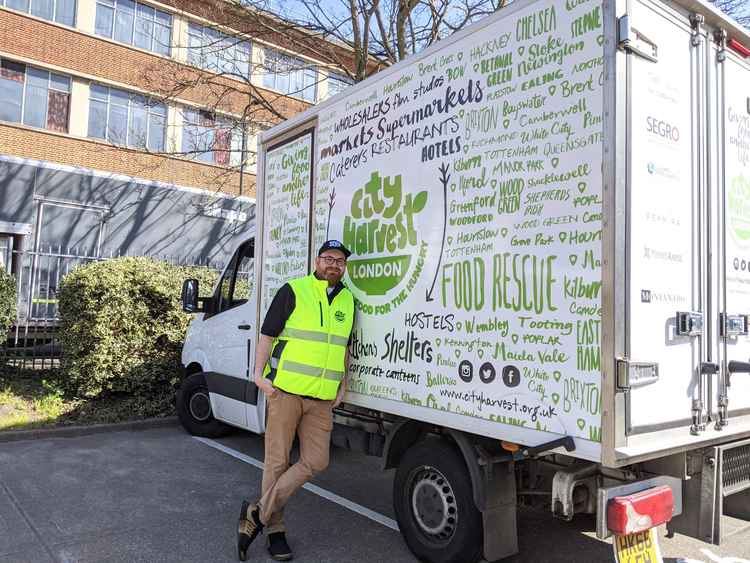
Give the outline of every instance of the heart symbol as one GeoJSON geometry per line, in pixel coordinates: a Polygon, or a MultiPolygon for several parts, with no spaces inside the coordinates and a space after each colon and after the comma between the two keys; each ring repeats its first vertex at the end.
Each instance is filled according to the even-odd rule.
{"type": "Polygon", "coordinates": [[[454,352],[455,356],[457,359],[460,358],[460,350],[458,349],[457,348],[454,352]]]}
{"type": "Polygon", "coordinates": [[[460,110],[458,113],[460,119],[463,119],[464,115],[464,110],[460,110]]]}
{"type": "Polygon", "coordinates": [[[570,263],[573,267],[576,264],[577,260],[577,255],[570,255],[569,258],[570,263]]]}
{"type": "Polygon", "coordinates": [[[478,72],[480,67],[479,63],[475,63],[473,66],[474,72],[478,72]]]}
{"type": "Polygon", "coordinates": [[[457,57],[458,61],[461,61],[462,60],[463,54],[462,52],[458,52],[457,57]]]}
{"type": "Polygon", "coordinates": [[[556,168],[559,164],[559,159],[558,157],[554,157],[551,162],[552,162],[553,167],[556,168]]]}
{"type": "Polygon", "coordinates": [[[554,372],[553,370],[553,377],[557,383],[559,381],[562,375],[560,371],[555,370],[554,372]]]}
{"type": "Polygon", "coordinates": [[[550,95],[550,96],[554,96],[556,92],[556,85],[551,85],[548,87],[548,91],[550,95]]]}
{"type": "Polygon", "coordinates": [[[477,351],[477,353],[480,359],[483,358],[483,349],[479,348],[477,351]]]}
{"type": "Polygon", "coordinates": [[[467,145],[466,144],[463,148],[464,155],[465,154],[467,154],[469,150],[469,146],[467,145]]]}
{"type": "Polygon", "coordinates": [[[603,35],[599,35],[597,38],[597,42],[599,46],[602,46],[604,42],[604,37],[603,35]]]}
{"type": "Polygon", "coordinates": [[[586,421],[584,419],[580,418],[577,420],[577,424],[580,430],[582,430],[584,429],[586,425],[586,421]]]}
{"type": "Polygon", "coordinates": [[[436,339],[436,344],[439,348],[441,345],[441,338],[439,337],[437,338],[436,339]]]}
{"type": "Polygon", "coordinates": [[[506,227],[502,227],[504,228],[501,228],[501,235],[504,239],[508,233],[508,229],[506,227]]]}
{"type": "Polygon", "coordinates": [[[588,185],[584,182],[579,182],[578,185],[578,189],[580,193],[583,193],[585,190],[587,186],[588,185]]]}
{"type": "Polygon", "coordinates": [[[503,125],[505,129],[509,129],[508,128],[510,124],[510,120],[506,118],[503,122],[503,125]]]}
{"type": "Polygon", "coordinates": [[[552,395],[552,399],[554,403],[554,404],[558,404],[560,399],[560,395],[557,393],[553,393],[552,395]]]}
{"type": "Polygon", "coordinates": [[[460,321],[456,323],[456,327],[458,331],[461,331],[462,329],[462,324],[460,321]]]}
{"type": "Polygon", "coordinates": [[[562,232],[558,234],[561,243],[565,243],[565,241],[567,238],[567,234],[566,232],[562,232]]]}
{"type": "Polygon", "coordinates": [[[523,56],[525,52],[525,48],[524,46],[520,46],[518,49],[518,52],[519,56],[523,56]]]}
{"type": "Polygon", "coordinates": [[[450,247],[451,244],[452,246],[453,239],[452,235],[447,237],[447,241],[450,247]]]}
{"type": "Polygon", "coordinates": [[[513,343],[515,344],[517,343],[519,338],[517,334],[513,334],[511,338],[512,338],[513,343]]]}

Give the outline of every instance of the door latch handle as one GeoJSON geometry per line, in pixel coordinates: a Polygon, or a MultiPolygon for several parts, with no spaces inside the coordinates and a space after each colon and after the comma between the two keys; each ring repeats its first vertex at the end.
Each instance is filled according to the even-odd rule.
{"type": "Polygon", "coordinates": [[[728,370],[730,374],[739,373],[746,373],[750,374],[750,363],[731,360],[728,364],[728,370]]]}
{"type": "Polygon", "coordinates": [[[241,330],[249,330],[253,327],[249,324],[239,324],[237,328],[241,330]]]}

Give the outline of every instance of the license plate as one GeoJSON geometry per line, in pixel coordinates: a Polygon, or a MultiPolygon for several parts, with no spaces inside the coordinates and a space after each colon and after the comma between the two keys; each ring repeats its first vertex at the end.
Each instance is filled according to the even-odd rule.
{"type": "Polygon", "coordinates": [[[615,558],[618,563],[662,563],[662,559],[658,543],[657,535],[655,529],[651,529],[646,531],[624,536],[615,536],[613,543],[615,558]]]}

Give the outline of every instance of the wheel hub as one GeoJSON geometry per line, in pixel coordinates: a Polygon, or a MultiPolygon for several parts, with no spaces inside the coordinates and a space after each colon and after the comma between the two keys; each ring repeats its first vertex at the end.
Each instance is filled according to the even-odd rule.
{"type": "Polygon", "coordinates": [[[189,411],[194,419],[199,422],[205,422],[211,418],[211,408],[210,399],[207,390],[199,390],[191,395],[188,405],[189,411]]]}
{"type": "Polygon", "coordinates": [[[433,540],[446,541],[450,539],[455,532],[458,516],[457,506],[454,493],[450,484],[443,474],[434,467],[425,466],[419,469],[414,477],[411,497],[413,514],[416,521],[423,533],[433,540]]]}

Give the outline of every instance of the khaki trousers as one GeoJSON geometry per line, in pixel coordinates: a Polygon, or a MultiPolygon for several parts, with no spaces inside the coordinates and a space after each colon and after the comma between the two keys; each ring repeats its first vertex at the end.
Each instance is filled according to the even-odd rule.
{"type": "Polygon", "coordinates": [[[305,483],[328,466],[329,460],[330,437],[333,426],[332,417],[332,401],[313,400],[277,390],[268,400],[268,413],[265,437],[265,455],[262,485],[262,496],[258,503],[260,507],[260,519],[266,528],[267,533],[284,531],[283,510],[290,497],[305,483]],[[290,452],[296,433],[299,437],[300,456],[298,461],[290,467],[290,452]]]}

